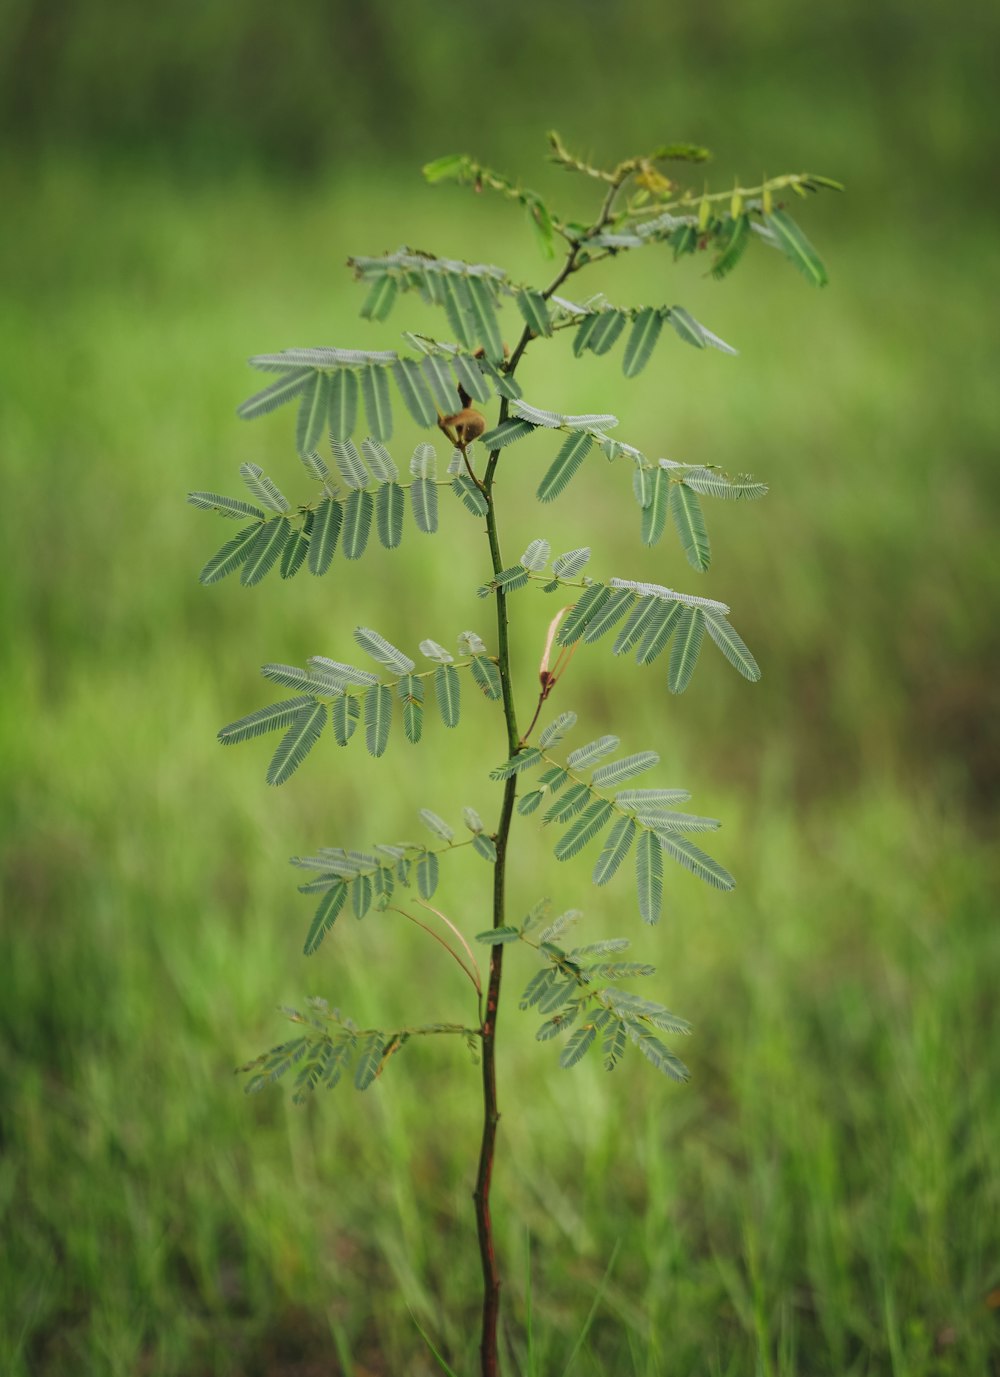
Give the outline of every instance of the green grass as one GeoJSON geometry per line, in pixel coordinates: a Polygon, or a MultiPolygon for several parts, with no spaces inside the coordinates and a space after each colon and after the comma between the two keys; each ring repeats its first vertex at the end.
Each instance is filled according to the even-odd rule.
{"type": "MultiPolygon", "coordinates": [[[[285,1034],[276,1006],[321,992],[362,1022],[472,1017],[461,978],[439,949],[385,915],[341,921],[316,958],[299,955],[311,911],[284,859],[317,844],[362,845],[411,830],[421,805],[453,817],[464,802],[492,818],[504,735],[489,704],[471,704],[453,741],[439,725],[416,752],[396,741],[379,762],[327,742],[284,790],[266,788],[267,741],[221,752],[214,731],[269,699],[259,663],[350,654],[350,627],[370,623],[405,648],[473,626],[490,641],[489,608],[472,593],[487,571],[477,523],[456,507],[435,543],[408,529],[401,551],[285,585],[198,587],[194,574],[229,531],[182,502],[188,487],[238,491],[237,464],[251,458],[299,493],[288,412],[242,427],[232,409],[255,385],[245,355],[300,343],[380,345],[342,260],[404,241],[501,262],[538,281],[543,273],[512,212],[456,193],[358,181],[324,192],[235,181],[210,189],[55,165],[3,176],[16,211],[0,229],[3,509],[0,759],[4,888],[0,1020],[0,1369],[14,1377],[60,1374],[428,1374],[437,1370],[419,1328],[461,1374],[473,1369],[478,1301],[470,1193],[478,1131],[478,1076],[463,1049],[409,1046],[368,1095],[348,1089],[299,1111],[281,1089],[247,1100],[230,1069],[285,1034]]],[[[513,952],[503,1019],[501,1149],[495,1208],[504,1264],[507,1373],[667,1377],[679,1374],[964,1377],[1000,1361],[991,1291],[1000,1285],[995,921],[989,804],[996,797],[994,524],[996,423],[983,284],[968,265],[913,237],[887,259],[878,229],[818,205],[806,224],[830,263],[834,284],[820,295],[763,249],[724,287],[659,259],[612,265],[596,284],[615,298],[678,301],[743,350],[733,361],[664,339],[647,374],[625,384],[614,360],[572,361],[566,341],[526,356],[526,396],[540,405],[617,411],[622,437],[661,453],[755,471],[774,485],[765,504],[707,509],[716,560],[699,580],[671,538],[645,551],[624,476],[598,460],[551,509],[520,501],[551,456],[534,440],[504,456],[509,557],[544,533],[558,550],[592,540],[595,575],[620,573],[723,596],[766,673],[753,689],[708,654],[684,698],[599,647],[579,654],[555,709],[574,706],[593,735],[617,727],[627,749],[658,748],[665,782],[691,786],[698,809],[726,820],[716,852],[740,883],[723,897],[672,866],[665,919],[643,930],[625,877],[592,891],[585,862],[560,867],[528,819],[511,882],[513,916],[543,895],[584,908],[589,938],[624,932],[659,969],[649,991],[693,1021],[690,1086],[675,1088],[629,1061],[611,1078],[588,1062],[565,1074],[512,999],[532,964],[513,952]]],[[[441,896],[469,933],[487,925],[485,866],[464,850],[441,896]]],[[[529,686],[551,607],[518,594],[517,669],[529,686]]],[[[410,303],[386,329],[430,324],[410,303]]],[[[989,230],[969,225],[969,261],[989,230]]]]}

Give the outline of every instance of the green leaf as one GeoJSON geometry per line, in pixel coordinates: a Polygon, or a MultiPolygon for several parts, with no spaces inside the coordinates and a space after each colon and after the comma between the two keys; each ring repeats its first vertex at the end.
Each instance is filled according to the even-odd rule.
{"type": "Polygon", "coordinates": [[[416,863],[416,872],[418,891],[423,899],[428,902],[438,887],[440,869],[438,857],[435,852],[427,851],[421,854],[416,863]]]}
{"type": "Polygon", "coordinates": [[[689,814],[675,812],[671,810],[651,810],[639,809],[636,815],[638,820],[655,832],[662,839],[663,835],[671,836],[678,833],[716,831],[721,825],[718,819],[689,814]]]}
{"type": "Polygon", "coordinates": [[[344,506],[342,553],[349,560],[357,560],[362,556],[366,548],[370,533],[374,504],[371,493],[362,489],[352,489],[347,496],[344,506]]]}
{"type": "Polygon", "coordinates": [[[354,732],[360,717],[360,705],[355,697],[342,693],[335,697],[331,705],[331,724],[335,739],[340,746],[346,746],[354,732]]]}
{"type": "Polygon", "coordinates": [[[614,813],[614,804],[609,800],[596,800],[590,804],[565,832],[554,849],[555,858],[559,860],[567,860],[578,854],[589,842],[598,836],[614,813]]]}
{"type": "Polygon", "coordinates": [[[620,1020],[616,1020],[606,1027],[602,1043],[602,1051],[605,1069],[611,1071],[619,1062],[627,1044],[627,1037],[625,1025],[620,1020]]]}
{"type": "Polygon", "coordinates": [[[375,280],[360,310],[361,317],[377,322],[384,321],[390,313],[396,298],[398,289],[396,280],[388,274],[375,280]]]}
{"type": "Polygon", "coordinates": [[[684,606],[677,619],[677,631],[671,651],[669,666],[668,687],[672,693],[681,693],[688,685],[698,657],[703,637],[704,619],[700,609],[684,606]]]}
{"type": "Polygon", "coordinates": [[[572,711],[564,711],[545,727],[539,738],[539,748],[544,750],[560,743],[565,735],[577,722],[577,714],[572,711]]]}
{"type": "Polygon", "coordinates": [[[546,812],[543,816],[543,821],[546,825],[550,822],[563,822],[582,810],[592,798],[592,792],[587,784],[576,784],[567,790],[546,812]]]}
{"type": "Polygon", "coordinates": [[[828,279],[826,269],[815,250],[797,223],[783,210],[775,210],[764,216],[765,223],[770,228],[786,256],[795,264],[810,283],[817,286],[827,285],[828,279]]]}
{"type": "Polygon", "coordinates": [[[424,656],[439,663],[450,664],[454,662],[454,656],[444,647],[432,639],[426,638],[420,642],[419,649],[424,656]]]}
{"type": "Polygon", "coordinates": [[[240,466],[240,475],[248,489],[256,499],[273,512],[283,514],[289,511],[289,503],[273,481],[255,464],[245,463],[240,466]]]}
{"type": "Polygon", "coordinates": [[[601,317],[600,312],[596,312],[582,318],[581,322],[575,329],[572,349],[574,356],[581,357],[583,352],[588,348],[589,341],[600,321],[601,317]]]}
{"type": "Polygon", "coordinates": [[[497,450],[505,447],[533,433],[536,427],[529,422],[518,418],[506,420],[493,429],[486,432],[481,438],[481,443],[486,450],[497,450]]]}
{"type": "Polygon", "coordinates": [[[349,488],[356,489],[365,488],[369,481],[369,475],[352,440],[348,438],[342,441],[331,441],[331,450],[340,475],[349,488]]]}
{"type": "Polygon", "coordinates": [[[302,762],[319,739],[326,720],[326,707],[320,702],[311,702],[299,710],[278,746],[270,763],[267,774],[267,783],[274,785],[283,784],[302,762]]]}
{"type": "Polygon", "coordinates": [[[340,879],[328,890],[323,894],[308,932],[304,947],[304,955],[311,955],[316,952],[342,909],[346,900],[348,888],[344,880],[340,879]]]}
{"type": "Polygon", "coordinates": [[[265,512],[259,508],[240,500],[203,491],[195,491],[187,493],[187,501],[197,508],[214,511],[225,518],[238,519],[242,517],[252,517],[261,520],[265,519],[265,512]]]}
{"type": "Polygon", "coordinates": [[[571,769],[580,769],[588,767],[615,751],[620,744],[619,738],[609,734],[592,741],[570,753],[567,757],[566,764],[571,769]]]}
{"type": "Polygon", "coordinates": [[[460,345],[471,351],[477,344],[476,323],[470,293],[465,279],[454,273],[445,272],[435,276],[435,284],[440,294],[441,303],[444,307],[450,328],[460,345]]]}
{"type": "Polygon", "coordinates": [[[396,480],[399,476],[398,468],[388,451],[381,443],[371,438],[367,438],[362,441],[362,451],[370,469],[377,482],[381,484],[388,483],[396,480]]]}
{"type": "Polygon", "coordinates": [[[418,744],[422,734],[424,689],[422,680],[414,675],[405,675],[397,685],[397,691],[402,703],[404,731],[408,741],[414,744],[418,744]]]}
{"type": "Polygon", "coordinates": [[[373,1031],[364,1038],[360,1047],[355,1065],[354,1084],[359,1091],[367,1089],[374,1081],[378,1073],[384,1048],[384,1039],[381,1032],[373,1031]]]}
{"type": "Polygon", "coordinates": [[[735,880],[721,865],[685,837],[660,834],[656,839],[662,850],[698,877],[714,887],[727,891],[734,888],[735,880]]]}
{"type": "Polygon", "coordinates": [[[648,621],[645,633],[636,655],[636,663],[644,666],[653,662],[664,650],[676,628],[682,605],[678,603],[668,603],[661,599],[656,599],[659,605],[651,615],[648,621]]]}
{"type": "Polygon", "coordinates": [[[587,338],[587,347],[596,355],[603,355],[610,351],[625,327],[626,316],[615,309],[609,309],[600,313],[593,328],[587,338]]]}
{"type": "Polygon", "coordinates": [[[397,548],[401,542],[405,504],[403,488],[397,482],[389,482],[380,486],[375,495],[375,513],[376,527],[379,539],[384,548],[389,549],[397,548]]]}
{"type": "Polygon", "coordinates": [[[388,378],[385,368],[373,365],[369,365],[361,371],[361,387],[370,433],[377,440],[385,442],[391,439],[393,430],[388,378]]]}
{"type": "Polygon", "coordinates": [[[517,292],[517,305],[529,329],[537,336],[549,336],[553,331],[546,301],[542,294],[531,289],[523,289],[517,292]]]}
{"type": "Polygon", "coordinates": [[[420,368],[437,407],[445,414],[451,414],[457,410],[460,401],[456,386],[443,360],[435,355],[427,355],[421,360],[420,368]]]}
{"type": "Polygon", "coordinates": [[[373,895],[373,886],[371,878],[368,874],[357,874],[350,883],[353,912],[359,921],[365,917],[371,906],[373,895]]]}
{"type": "Polygon", "coordinates": [[[434,534],[438,528],[438,503],[437,490],[432,478],[419,477],[414,480],[411,490],[411,503],[415,523],[419,531],[426,534],[434,534]]]}
{"type": "Polygon", "coordinates": [[[459,353],[449,360],[459,386],[468,394],[471,399],[480,403],[488,403],[492,396],[491,390],[475,361],[459,353]]]}
{"type": "Polygon", "coordinates": [[[531,541],[521,557],[519,562],[523,568],[533,572],[542,572],[549,560],[551,548],[547,540],[536,538],[531,541]]]}
{"type": "Polygon", "coordinates": [[[670,486],[670,511],[689,563],[696,569],[703,571],[710,566],[710,543],[698,498],[694,491],[681,482],[672,482],[670,486]]]}
{"type": "Polygon", "coordinates": [[[529,981],[523,992],[519,1002],[520,1009],[525,1010],[539,1003],[559,978],[559,972],[552,966],[546,966],[534,974],[529,981]]]}
{"type": "Polygon", "coordinates": [[[642,773],[659,763],[659,755],[653,751],[642,751],[622,758],[612,763],[605,765],[594,771],[591,780],[592,787],[601,788],[615,785],[642,773]]]}
{"type": "Polygon", "coordinates": [[[607,835],[602,851],[595,865],[592,878],[595,885],[601,886],[609,882],[629,852],[635,837],[637,829],[634,820],[629,817],[620,817],[607,835]]]}
{"type": "Polygon", "coordinates": [[[684,484],[699,494],[735,501],[759,499],[767,494],[768,486],[745,475],[732,479],[720,473],[705,469],[694,469],[685,474],[684,484]]]}
{"type": "Polygon", "coordinates": [[[591,547],[578,547],[557,557],[553,564],[553,577],[558,578],[571,578],[581,571],[589,561],[591,556],[591,547]]]}
{"type": "Polygon", "coordinates": [[[557,637],[559,644],[568,645],[578,640],[583,633],[590,617],[596,614],[610,598],[612,592],[605,585],[597,583],[585,589],[566,618],[560,626],[557,637]]]}
{"type": "Polygon", "coordinates": [[[460,684],[458,672],[453,664],[439,664],[434,672],[435,692],[440,714],[445,727],[454,727],[458,725],[460,714],[460,684]]]}
{"type": "Polygon", "coordinates": [[[654,1035],[634,1026],[629,1026],[627,1030],[629,1038],[652,1065],[675,1081],[683,1083],[689,1079],[689,1072],[682,1062],[654,1035]]]}
{"type": "Polygon", "coordinates": [[[237,415],[242,419],[251,420],[275,410],[298,395],[315,375],[315,370],[311,367],[301,367],[288,372],[266,388],[250,397],[237,408],[237,415]]]}
{"type": "Polygon", "coordinates": [[[614,655],[629,653],[647,632],[663,605],[663,600],[653,596],[647,596],[639,599],[618,635],[612,648],[614,655]]]}
{"type": "Polygon", "coordinates": [[[597,1035],[597,1029],[593,1023],[589,1023],[574,1032],[565,1045],[560,1055],[559,1063],[562,1068],[569,1069],[578,1063],[594,1043],[597,1035]]]}
{"type": "Polygon", "coordinates": [[[438,413],[424,376],[415,360],[401,358],[396,360],[392,366],[393,375],[400,395],[408,412],[417,425],[426,428],[437,424],[438,413]]]}
{"type": "Polygon", "coordinates": [[[554,500],[566,487],[578,470],[593,444],[593,437],[585,432],[576,432],[568,437],[561,447],[555,459],[541,481],[537,491],[537,496],[540,501],[546,502],[554,500]]]}
{"type": "Polygon", "coordinates": [[[666,317],[677,333],[683,341],[700,349],[704,349],[708,345],[703,328],[689,313],[679,306],[670,307],[666,317]]]}
{"type": "Polygon", "coordinates": [[[446,180],[457,180],[464,176],[467,170],[469,162],[467,155],[447,155],[431,161],[423,166],[422,173],[426,181],[431,184],[446,180]]]}
{"type": "Polygon", "coordinates": [[[450,843],[454,837],[454,831],[442,818],[431,810],[423,807],[418,814],[430,831],[445,841],[450,843]]]}
{"type": "Polygon", "coordinates": [[[473,849],[489,863],[495,863],[497,859],[496,847],[492,838],[483,831],[475,835],[473,839],[473,849]]]}
{"type": "Polygon", "coordinates": [[[245,586],[252,586],[260,582],[272,568],[280,555],[291,533],[291,528],[287,519],[282,516],[274,519],[260,527],[256,540],[252,546],[241,570],[241,583],[245,586]]]}
{"type": "Polygon", "coordinates": [[[657,308],[647,307],[637,313],[623,354],[623,372],[625,377],[630,378],[636,377],[648,363],[662,330],[663,318],[662,314],[657,308]]]}
{"type": "Polygon", "coordinates": [[[281,664],[270,663],[261,667],[261,675],[270,681],[286,687],[311,691],[312,687],[310,683],[308,674],[300,668],[281,664]]]}
{"type": "Polygon", "coordinates": [[[502,697],[502,685],[499,671],[496,665],[484,656],[474,656],[471,661],[470,668],[473,679],[486,698],[496,701],[502,697]]]}
{"type": "Polygon", "coordinates": [[[356,644],[380,664],[389,670],[398,674],[408,674],[415,669],[415,662],[377,632],[366,627],[357,627],[353,634],[356,644]]]}
{"type": "Polygon", "coordinates": [[[645,922],[652,924],[659,919],[662,901],[662,881],[663,871],[662,848],[659,841],[653,833],[644,830],[639,836],[636,851],[636,872],[640,915],[645,922]]]}
{"type": "MultiPolygon", "coordinates": [[[[528,585],[530,581],[530,573],[519,564],[500,571],[495,577],[492,584],[508,593],[514,592],[528,585]]],[[[486,585],[486,592],[488,596],[491,585],[486,585]]]]}
{"type": "Polygon", "coordinates": [[[319,577],[327,571],[336,547],[342,521],[342,508],[339,502],[331,498],[325,498],[319,505],[315,513],[308,551],[308,562],[310,571],[319,577]]]}
{"type": "Polygon", "coordinates": [[[364,704],[366,745],[369,754],[377,758],[383,754],[387,745],[392,715],[392,700],[390,688],[386,685],[374,685],[366,691],[364,704]]]}
{"type": "Polygon", "coordinates": [[[623,790],[616,793],[616,801],[620,806],[640,808],[648,810],[663,806],[671,806],[677,803],[686,801],[691,797],[687,790],[667,789],[643,789],[641,790],[623,790]]]}
{"type": "Polygon", "coordinates": [[[641,508],[649,507],[653,495],[652,478],[656,470],[643,464],[637,464],[633,472],[632,485],[635,499],[641,508]]]}
{"type": "Polygon", "coordinates": [[[527,816],[536,810],[546,796],[544,792],[540,790],[533,790],[519,798],[516,805],[518,813],[523,816],[527,816]]]}
{"type": "Polygon", "coordinates": [[[731,665],[749,681],[756,682],[760,679],[760,669],[753,655],[724,615],[707,609],[702,613],[709,635],[725,656],[731,665]]]}
{"type": "Polygon", "coordinates": [[[665,471],[658,467],[651,472],[649,480],[650,490],[649,504],[642,509],[641,528],[641,538],[646,545],[651,546],[658,542],[664,529],[667,509],[669,480],[665,471]]]}
{"type": "Polygon", "coordinates": [[[296,430],[296,441],[299,454],[305,456],[315,449],[323,432],[328,419],[330,400],[330,373],[316,373],[314,383],[303,391],[298,414],[296,430]]]}
{"type": "Polygon", "coordinates": [[[416,446],[409,462],[410,473],[416,478],[435,478],[437,470],[437,457],[433,446],[425,442],[416,446]]]}
{"type": "Polygon", "coordinates": [[[292,532],[283,549],[281,558],[280,573],[283,579],[293,578],[304,562],[307,554],[309,543],[309,528],[312,514],[310,512],[306,519],[307,524],[292,532]]]}
{"type": "Polygon", "coordinates": [[[233,572],[245,562],[258,537],[259,533],[263,528],[260,523],[256,522],[244,528],[209,559],[199,574],[199,581],[204,585],[214,584],[233,572]]]}
{"type": "Polygon", "coordinates": [[[356,423],[359,387],[356,373],[346,368],[339,368],[331,376],[329,395],[329,428],[331,440],[337,442],[347,441],[353,433],[356,423]]]}
{"type": "Polygon", "coordinates": [[[634,593],[627,588],[615,591],[599,610],[588,619],[583,638],[586,643],[594,643],[617,623],[634,602],[634,593]]]}
{"type": "Polygon", "coordinates": [[[718,280],[727,275],[741,260],[751,238],[750,222],[748,214],[744,212],[731,221],[729,231],[724,243],[720,245],[721,251],[712,264],[712,277],[718,280]]]}
{"type": "Polygon", "coordinates": [[[542,758],[540,750],[534,747],[525,747],[503,764],[490,771],[490,778],[496,780],[508,779],[514,775],[535,767],[541,763],[542,758]]]}
{"type": "Polygon", "coordinates": [[[452,490],[467,509],[475,516],[480,518],[485,517],[488,511],[488,504],[481,491],[468,475],[463,473],[456,475],[451,486],[452,490]]]}
{"type": "Polygon", "coordinates": [[[519,940],[520,930],[513,926],[505,925],[483,931],[477,934],[475,940],[485,945],[493,946],[505,944],[519,940]]]}
{"type": "Polygon", "coordinates": [[[485,279],[480,276],[469,276],[468,287],[477,337],[484,349],[486,355],[494,364],[501,364],[504,359],[504,349],[501,331],[490,289],[485,279]]]}
{"type": "Polygon", "coordinates": [[[286,727],[295,720],[300,712],[312,704],[312,697],[301,696],[264,707],[223,727],[218,733],[218,740],[223,744],[234,744],[255,738],[277,729],[286,727]]]}

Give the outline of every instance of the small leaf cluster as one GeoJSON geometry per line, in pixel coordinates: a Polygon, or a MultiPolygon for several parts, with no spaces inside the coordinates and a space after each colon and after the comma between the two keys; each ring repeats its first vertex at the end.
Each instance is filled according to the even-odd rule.
{"type": "Polygon", "coordinates": [[[647,963],[606,959],[628,949],[630,943],[622,938],[607,939],[566,950],[555,940],[582,915],[571,909],[535,932],[547,915],[544,903],[526,917],[520,927],[500,927],[478,934],[477,940],[491,946],[521,941],[536,949],[546,962],[529,980],[520,998],[520,1008],[545,1015],[535,1037],[542,1042],[569,1034],[560,1054],[560,1064],[565,1070],[579,1063],[600,1038],[605,1069],[614,1070],[630,1041],[652,1065],[675,1081],[687,1081],[688,1070],[657,1034],[690,1034],[690,1024],[663,1006],[632,993],[597,983],[654,975],[655,967],[647,963]]]}
{"type": "Polygon", "coordinates": [[[329,719],[337,745],[347,746],[363,719],[365,747],[372,756],[382,756],[388,744],[396,703],[400,709],[405,740],[415,745],[423,738],[425,681],[431,680],[437,711],[445,727],[455,728],[461,719],[461,671],[468,671],[476,687],[490,700],[500,699],[502,690],[498,667],[475,631],[461,632],[457,643],[469,658],[459,661],[443,646],[429,638],[420,642],[419,651],[435,668],[417,672],[415,661],[373,629],[358,626],[353,634],[357,645],[395,676],[387,680],[368,670],[321,656],[310,657],[306,668],[281,664],[265,664],[260,671],[267,680],[298,691],[296,696],[261,708],[223,727],[218,734],[221,744],[236,744],[283,728],[285,733],[272,758],[267,775],[268,784],[281,785],[291,776],[318,742],[329,719]]]}
{"type": "Polygon", "coordinates": [[[497,862],[495,841],[474,809],[467,807],[463,810],[463,819],[470,836],[456,843],[454,828],[428,807],[420,810],[420,820],[443,845],[435,847],[409,841],[376,844],[372,852],[320,847],[313,855],[292,858],[291,865],[315,873],[313,878],[299,887],[301,893],[322,895],[304,944],[304,955],[310,955],[316,952],[350,898],[352,914],[360,921],[370,910],[385,911],[398,885],[408,889],[414,881],[419,898],[429,902],[439,886],[441,855],[469,845],[489,864],[497,862]]]}
{"type": "Polygon", "coordinates": [[[309,1014],[304,1014],[293,1008],[283,1009],[286,1016],[304,1030],[301,1034],[272,1048],[238,1069],[240,1073],[252,1073],[244,1088],[247,1094],[258,1093],[297,1067],[292,1099],[300,1105],[318,1088],[334,1089],[345,1075],[350,1075],[356,1090],[366,1090],[381,1075],[390,1058],[414,1036],[459,1035],[475,1052],[478,1030],[450,1023],[429,1024],[387,1032],[379,1029],[362,1029],[337,1009],[331,1009],[324,999],[316,997],[308,1001],[309,1014]]]}
{"type": "Polygon", "coordinates": [[[687,790],[671,788],[617,790],[611,798],[607,791],[657,766],[660,756],[653,750],[640,751],[602,765],[597,763],[618,752],[620,739],[608,733],[570,752],[562,763],[548,753],[576,723],[576,714],[566,710],[543,730],[537,747],[526,747],[492,771],[491,778],[506,779],[545,768],[530,791],[521,796],[516,807],[521,815],[533,814],[547,804],[541,815],[543,825],[566,825],[553,850],[558,861],[570,860],[603,835],[604,841],[591,875],[594,883],[602,887],[612,879],[635,845],[635,871],[639,912],[645,922],[654,923],[661,916],[664,854],[716,888],[730,890],[736,884],[730,873],[686,836],[716,830],[722,825],[717,819],[676,811],[676,805],[691,798],[687,790]],[[589,780],[580,774],[589,770],[589,780]]]}

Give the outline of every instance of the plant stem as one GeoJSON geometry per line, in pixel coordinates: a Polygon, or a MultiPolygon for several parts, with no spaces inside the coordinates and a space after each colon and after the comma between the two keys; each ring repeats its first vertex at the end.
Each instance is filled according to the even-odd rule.
{"type": "MultiPolygon", "coordinates": [[[[502,976],[504,943],[491,946],[485,1015],[481,1028],[483,1101],[484,1119],[474,1198],[483,1281],[483,1300],[480,1351],[481,1377],[498,1377],[497,1335],[501,1284],[493,1236],[490,1197],[499,1114],[496,1083],[495,1042],[502,976]]],[[[502,586],[496,589],[498,661],[509,758],[521,748],[511,678],[506,593],[502,586]]],[[[495,838],[496,854],[493,891],[493,928],[504,926],[507,849],[517,790],[517,776],[512,774],[505,782],[501,813],[495,838]]],[[[487,502],[486,524],[494,576],[498,576],[504,567],[499,541],[494,496],[494,481],[501,450],[491,451],[482,482],[477,484],[487,502]]],[[[542,294],[547,300],[576,269],[581,241],[573,240],[562,268],[542,294]]],[[[526,325],[504,371],[511,377],[533,335],[526,325]]],[[[593,231],[599,230],[607,221],[621,181],[610,186],[593,231]]],[[[509,403],[505,396],[500,403],[498,425],[508,418],[509,403]]]]}

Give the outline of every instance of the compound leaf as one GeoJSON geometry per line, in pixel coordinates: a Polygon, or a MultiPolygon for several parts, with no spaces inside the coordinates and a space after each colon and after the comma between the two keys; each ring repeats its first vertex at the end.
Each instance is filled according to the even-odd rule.
{"type": "Polygon", "coordinates": [[[608,883],[628,854],[634,840],[637,830],[635,821],[629,817],[620,817],[607,835],[602,851],[595,865],[592,878],[595,885],[601,886],[608,883]]]}
{"type": "Polygon", "coordinates": [[[662,330],[663,316],[657,308],[646,307],[635,317],[623,356],[623,373],[628,378],[636,377],[648,363],[662,330]]]}
{"type": "Polygon", "coordinates": [[[399,358],[392,366],[393,375],[400,395],[409,414],[420,427],[429,427],[437,424],[438,412],[424,376],[415,360],[399,358]]]}
{"type": "Polygon", "coordinates": [[[380,486],[375,495],[375,516],[377,533],[381,544],[387,549],[397,548],[401,542],[405,505],[403,488],[397,482],[389,482],[380,486]]]}
{"type": "Polygon", "coordinates": [[[318,372],[314,375],[315,381],[304,389],[300,403],[296,428],[296,440],[298,452],[302,456],[308,456],[316,447],[328,420],[331,374],[318,372]]]}
{"type": "Polygon", "coordinates": [[[344,693],[339,693],[334,699],[331,705],[331,724],[335,739],[340,746],[346,746],[354,733],[360,717],[360,704],[355,697],[344,693]]]}
{"type": "Polygon", "coordinates": [[[357,627],[353,633],[355,641],[361,649],[365,651],[380,664],[391,671],[400,674],[408,674],[415,669],[415,662],[377,632],[366,627],[357,627]]]}
{"type": "Polygon", "coordinates": [[[308,932],[304,947],[304,955],[310,955],[316,952],[342,909],[346,900],[348,888],[344,880],[340,879],[328,890],[323,894],[308,932]]]}
{"type": "Polygon", "coordinates": [[[593,437],[585,432],[576,432],[568,437],[561,447],[555,459],[541,481],[537,491],[537,496],[540,501],[546,502],[554,500],[566,487],[578,470],[593,444],[593,437]]]}
{"type": "Polygon", "coordinates": [[[668,687],[672,693],[682,693],[687,686],[693,673],[703,639],[704,619],[701,610],[695,607],[683,606],[677,620],[677,629],[670,656],[668,680],[668,687]]]}
{"type": "Polygon", "coordinates": [[[827,285],[828,276],[821,259],[797,223],[783,210],[774,210],[769,214],[765,214],[765,222],[776,238],[782,250],[811,284],[818,286],[827,285]]]}
{"type": "Polygon", "coordinates": [[[335,550],[341,527],[343,514],[341,504],[333,498],[325,498],[320,503],[315,513],[308,551],[308,563],[310,571],[315,575],[319,576],[325,573],[329,566],[335,550]]]}
{"type": "Polygon", "coordinates": [[[199,581],[205,585],[214,584],[236,570],[246,561],[262,527],[260,523],[256,522],[244,528],[234,538],[227,542],[207,562],[199,574],[199,581]]]}
{"type": "Polygon", "coordinates": [[[453,664],[439,664],[434,672],[435,692],[440,714],[445,726],[454,727],[458,725],[460,714],[460,682],[458,672],[453,664]]]}
{"type": "Polygon", "coordinates": [[[363,555],[369,539],[374,505],[372,494],[366,490],[355,488],[349,492],[344,505],[342,549],[345,557],[350,560],[357,560],[363,555]]]}
{"type": "Polygon", "coordinates": [[[224,744],[233,744],[248,740],[289,725],[303,709],[310,706],[313,701],[312,696],[301,696],[264,707],[223,727],[218,733],[218,740],[224,744]]]}
{"type": "Polygon", "coordinates": [[[252,586],[260,582],[273,567],[291,534],[291,528],[287,519],[283,516],[274,519],[260,527],[258,534],[242,566],[240,578],[243,586],[252,586]]]}
{"type": "Polygon", "coordinates": [[[269,413],[297,396],[306,386],[316,372],[312,367],[302,367],[286,373],[275,382],[242,403],[237,410],[237,414],[240,418],[249,420],[269,413]]]}
{"type": "Polygon", "coordinates": [[[659,763],[659,755],[653,751],[642,751],[622,758],[617,761],[605,765],[595,770],[591,778],[591,787],[600,788],[612,786],[643,773],[659,763]]]}
{"type": "Polygon", "coordinates": [[[572,824],[562,836],[554,849],[554,854],[557,860],[568,860],[577,854],[592,840],[600,834],[614,813],[614,804],[609,800],[598,800],[591,804],[572,824]]]}
{"type": "Polygon", "coordinates": [[[321,703],[313,701],[299,710],[278,746],[270,763],[267,774],[267,783],[274,785],[283,784],[302,762],[319,739],[326,720],[326,707],[321,703]]]}
{"type": "Polygon", "coordinates": [[[733,667],[751,682],[757,682],[760,677],[760,669],[753,655],[724,615],[707,609],[702,613],[709,635],[733,667]]]}
{"type": "Polygon", "coordinates": [[[348,441],[356,426],[359,385],[356,373],[346,368],[339,368],[331,376],[329,391],[329,429],[331,441],[338,442],[348,441]]]}
{"type": "Polygon", "coordinates": [[[438,528],[438,503],[437,490],[433,480],[427,477],[416,477],[411,488],[411,503],[415,523],[419,531],[426,534],[434,534],[438,528]]]}
{"type": "Polygon", "coordinates": [[[710,565],[710,543],[697,494],[683,482],[670,483],[670,511],[688,561],[696,570],[705,571],[710,565]]]}
{"type": "Polygon", "coordinates": [[[392,438],[393,429],[388,377],[384,368],[370,364],[361,371],[361,387],[370,433],[378,441],[385,442],[392,438]]]}
{"type": "Polygon", "coordinates": [[[721,865],[685,837],[660,834],[656,839],[658,846],[672,858],[677,861],[699,878],[719,889],[728,891],[734,888],[735,880],[721,865]]]}
{"type": "Polygon", "coordinates": [[[642,831],[639,836],[636,851],[636,872],[639,908],[642,919],[649,924],[655,923],[660,915],[662,900],[662,882],[663,872],[662,849],[660,842],[652,832],[642,831]]]}
{"type": "Polygon", "coordinates": [[[366,692],[364,705],[366,746],[370,754],[376,758],[384,753],[388,740],[392,714],[392,700],[390,687],[380,684],[371,686],[366,692]]]}

